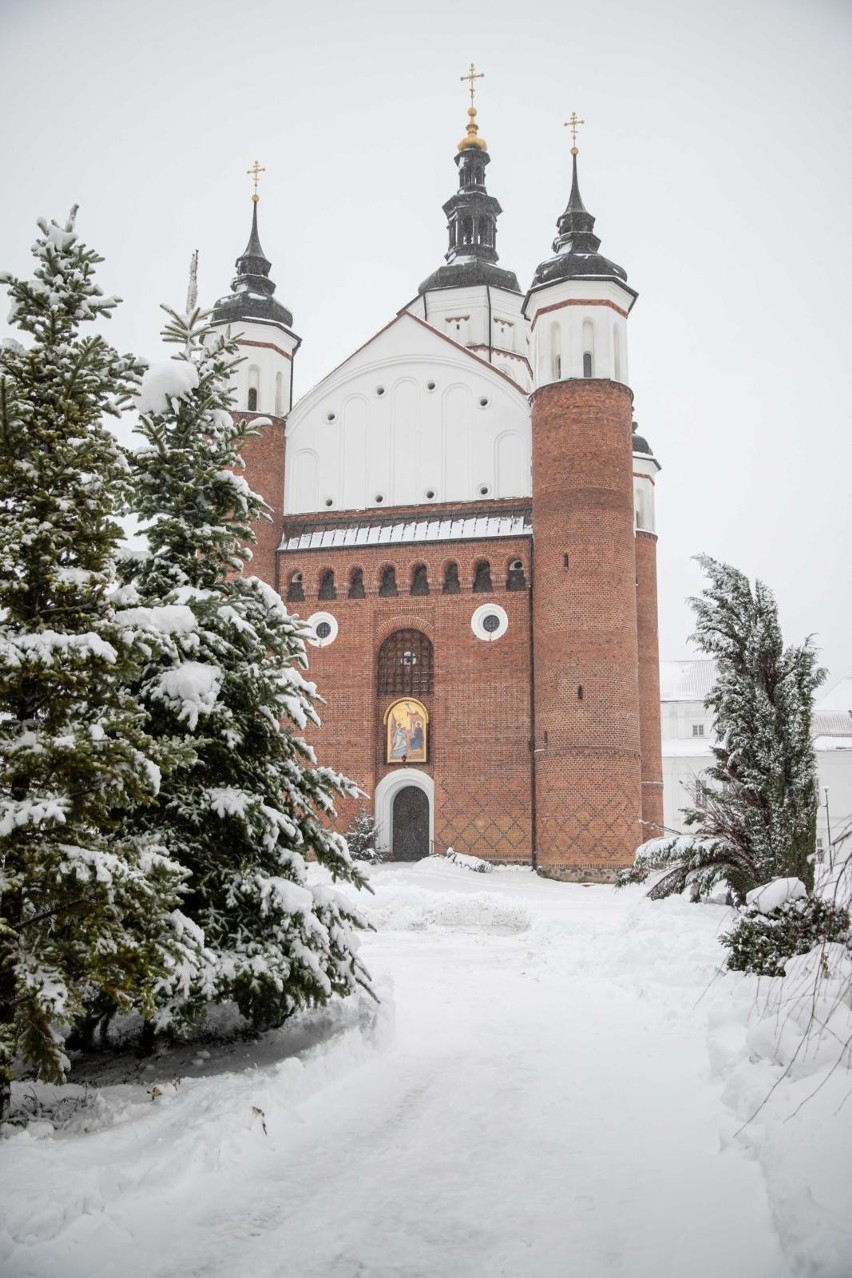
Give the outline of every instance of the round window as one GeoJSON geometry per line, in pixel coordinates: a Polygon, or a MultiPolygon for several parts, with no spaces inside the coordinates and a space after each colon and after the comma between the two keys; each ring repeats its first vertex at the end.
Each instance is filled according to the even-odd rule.
{"type": "Polygon", "coordinates": [[[484,641],[493,641],[499,639],[507,632],[509,623],[508,614],[500,605],[492,604],[484,604],[475,610],[471,618],[471,629],[476,637],[484,641]]]}
{"type": "Polygon", "coordinates": [[[325,647],[334,642],[338,634],[338,624],[336,620],[329,612],[316,612],[307,619],[308,633],[304,636],[313,647],[325,647]]]}
{"type": "MultiPolygon", "coordinates": [[[[321,640],[326,639],[331,635],[332,629],[330,623],[323,621],[316,625],[315,630],[316,637],[321,640]]],[[[489,617],[485,622],[486,628],[489,628],[489,622],[495,620],[495,626],[491,628],[496,628],[497,619],[489,617]]]]}

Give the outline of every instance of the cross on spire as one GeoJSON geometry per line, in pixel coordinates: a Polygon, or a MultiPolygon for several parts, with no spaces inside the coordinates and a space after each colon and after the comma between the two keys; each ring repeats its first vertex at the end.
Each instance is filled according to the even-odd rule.
{"type": "Polygon", "coordinates": [[[254,188],[254,192],[252,196],[252,201],[256,203],[259,199],[258,191],[259,179],[259,175],[266,171],[265,167],[260,166],[258,160],[255,160],[252,166],[246,172],[253,180],[254,188]]]}
{"type": "Polygon", "coordinates": [[[578,149],[576,145],[578,128],[586,123],[585,120],[578,117],[574,110],[569,120],[564,123],[564,127],[570,128],[572,132],[572,147],[571,151],[572,155],[578,154],[578,149]]]}
{"type": "Polygon", "coordinates": [[[475,73],[475,63],[471,62],[468,73],[460,77],[461,81],[468,81],[471,104],[473,107],[475,91],[475,79],[484,78],[484,73],[475,73]]]}

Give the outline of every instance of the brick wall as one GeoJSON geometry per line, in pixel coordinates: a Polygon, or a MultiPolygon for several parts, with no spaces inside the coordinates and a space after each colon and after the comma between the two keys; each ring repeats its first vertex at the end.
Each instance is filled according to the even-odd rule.
{"type": "MultiPolygon", "coordinates": [[[[318,610],[332,614],[340,627],[336,640],[327,647],[310,648],[310,674],[329,703],[320,709],[322,726],[307,733],[321,761],[351,776],[370,796],[380,780],[397,766],[384,761],[384,713],[398,694],[380,696],[377,689],[377,655],[383,640],[398,629],[418,629],[432,641],[434,657],[434,682],[431,694],[412,693],[426,705],[430,715],[429,763],[417,766],[433,777],[435,788],[435,846],[439,852],[451,844],[458,850],[496,860],[529,862],[531,847],[529,633],[529,591],[506,589],[509,562],[520,559],[529,582],[528,537],[281,553],[280,573],[283,594],[292,573],[302,573],[305,599],[287,606],[306,618],[318,610]],[[476,638],[469,623],[475,608],[489,602],[501,605],[510,620],[506,634],[491,643],[476,638]],[[472,591],[477,562],[490,562],[493,590],[488,593],[472,591]],[[430,594],[412,597],[409,589],[415,565],[426,565],[430,594]],[[394,566],[399,594],[393,599],[377,594],[384,567],[394,566]],[[445,569],[450,561],[458,564],[460,594],[442,594],[445,569]],[[352,569],[362,569],[366,598],[346,597],[352,569]],[[334,572],[337,599],[318,599],[319,580],[330,570],[334,572]]],[[[356,805],[342,806],[338,828],[346,828],[356,805]]]]}
{"type": "Polygon", "coordinates": [[[532,397],[532,459],[533,463],[535,724],[538,859],[541,871],[565,878],[610,877],[619,866],[629,864],[641,836],[641,774],[637,661],[636,573],[631,452],[631,391],[617,382],[578,378],[541,387],[532,397]]]}
{"type": "MultiPolygon", "coordinates": [[[[285,453],[285,419],[281,417],[270,417],[270,424],[259,428],[259,434],[246,440],[241,451],[245,466],[245,477],[251,488],[267,502],[273,512],[271,520],[259,519],[254,528],[258,543],[252,548],[253,558],[247,570],[277,589],[277,553],[282,533],[282,519],[285,453]]],[[[234,416],[237,420],[250,421],[259,416],[255,413],[236,412],[234,416]]]]}
{"type": "Polygon", "coordinates": [[[638,659],[641,752],[642,760],[642,840],[657,837],[663,833],[663,790],[661,736],[661,717],[656,559],[656,534],[637,530],[635,541],[636,561],[638,659]]]}

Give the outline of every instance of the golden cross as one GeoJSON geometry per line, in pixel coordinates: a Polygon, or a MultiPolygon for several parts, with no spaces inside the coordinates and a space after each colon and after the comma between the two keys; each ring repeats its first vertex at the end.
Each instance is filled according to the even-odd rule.
{"type": "Polygon", "coordinates": [[[258,160],[255,160],[251,168],[246,171],[248,176],[252,177],[254,185],[254,192],[251,199],[256,202],[260,199],[257,193],[259,182],[259,175],[266,171],[265,167],[261,167],[258,160]]]}
{"type": "Polygon", "coordinates": [[[574,110],[569,121],[565,122],[564,127],[569,127],[572,131],[572,154],[576,149],[576,145],[578,126],[586,124],[585,120],[578,117],[574,110]]]}
{"type": "Polygon", "coordinates": [[[473,106],[475,90],[475,79],[484,78],[484,73],[475,73],[475,65],[471,61],[469,72],[460,77],[461,82],[467,80],[469,84],[469,89],[471,104],[473,106]]]}

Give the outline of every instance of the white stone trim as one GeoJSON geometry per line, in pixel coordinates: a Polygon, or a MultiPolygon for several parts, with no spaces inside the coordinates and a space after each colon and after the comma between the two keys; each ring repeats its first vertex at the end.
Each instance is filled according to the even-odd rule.
{"type": "Polygon", "coordinates": [[[378,828],[378,843],[383,852],[390,852],[393,845],[393,833],[392,822],[394,797],[402,789],[409,785],[419,788],[426,794],[429,806],[429,842],[430,850],[434,850],[434,782],[430,775],[418,769],[407,767],[397,767],[377,784],[374,796],[374,812],[376,824],[378,828]]]}
{"type": "Polygon", "coordinates": [[[506,612],[499,604],[490,603],[482,605],[475,610],[471,618],[471,628],[476,637],[484,641],[493,641],[502,637],[508,630],[509,620],[506,612]],[[500,621],[500,625],[494,630],[488,631],[484,625],[484,619],[490,615],[496,615],[500,621]]]}
{"type": "Polygon", "coordinates": [[[312,614],[307,620],[307,624],[313,632],[313,637],[308,636],[308,642],[314,647],[326,647],[331,645],[337,637],[339,631],[338,622],[332,614],[324,611],[319,611],[312,614]],[[323,622],[328,623],[332,630],[329,635],[321,638],[316,635],[316,627],[323,622]]]}

